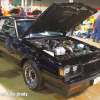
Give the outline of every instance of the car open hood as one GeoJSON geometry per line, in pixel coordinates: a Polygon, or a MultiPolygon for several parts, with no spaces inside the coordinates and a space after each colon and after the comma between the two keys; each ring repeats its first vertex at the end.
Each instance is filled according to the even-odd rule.
{"type": "Polygon", "coordinates": [[[28,35],[28,31],[29,31],[31,27],[33,31],[33,33],[37,33],[47,31],[55,31],[62,32],[64,35],[73,28],[79,24],[84,20],[93,14],[97,12],[98,11],[82,3],[53,3],[50,7],[46,8],[48,9],[44,11],[37,19],[29,28],[23,35],[22,37],[26,37],[24,36],[28,35]]]}
{"type": "Polygon", "coordinates": [[[41,13],[43,11],[39,10],[35,10],[30,14],[33,15],[37,15],[41,13]]]}
{"type": "Polygon", "coordinates": [[[20,12],[20,8],[14,8],[12,9],[7,13],[12,14],[18,14],[20,12]]]}

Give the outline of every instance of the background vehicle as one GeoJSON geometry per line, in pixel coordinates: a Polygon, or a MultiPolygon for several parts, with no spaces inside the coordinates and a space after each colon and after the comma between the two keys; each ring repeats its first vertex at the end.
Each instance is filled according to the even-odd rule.
{"type": "MultiPolygon", "coordinates": [[[[27,11],[26,13],[26,17],[36,17],[41,13],[43,12],[40,10],[34,10],[33,12],[27,11]]],[[[17,16],[15,15],[19,16],[20,8],[14,8],[10,10],[6,16],[17,16]]]]}
{"type": "Polygon", "coordinates": [[[15,8],[11,9],[8,13],[7,16],[17,16],[15,15],[19,16],[20,8],[15,8]]]}
{"type": "Polygon", "coordinates": [[[39,17],[37,16],[43,12],[40,10],[34,10],[34,11],[29,14],[30,13],[26,14],[26,17],[39,17]]]}
{"type": "Polygon", "coordinates": [[[31,15],[31,11],[27,11],[26,14],[27,15],[31,15]]]}

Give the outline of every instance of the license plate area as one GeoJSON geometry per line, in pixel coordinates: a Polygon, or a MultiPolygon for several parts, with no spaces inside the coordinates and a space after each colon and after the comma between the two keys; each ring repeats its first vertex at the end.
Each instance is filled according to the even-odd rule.
{"type": "Polygon", "coordinates": [[[94,84],[98,84],[96,83],[100,82],[100,76],[94,79],[94,84]]]}

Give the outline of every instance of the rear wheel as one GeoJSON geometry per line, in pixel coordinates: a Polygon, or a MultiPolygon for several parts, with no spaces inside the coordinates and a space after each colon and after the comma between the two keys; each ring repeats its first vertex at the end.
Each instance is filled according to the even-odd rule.
{"type": "Polygon", "coordinates": [[[41,74],[39,69],[36,65],[35,62],[34,62],[30,60],[29,60],[24,64],[23,69],[23,75],[25,82],[28,87],[34,91],[36,91],[41,90],[44,86],[41,74]]]}

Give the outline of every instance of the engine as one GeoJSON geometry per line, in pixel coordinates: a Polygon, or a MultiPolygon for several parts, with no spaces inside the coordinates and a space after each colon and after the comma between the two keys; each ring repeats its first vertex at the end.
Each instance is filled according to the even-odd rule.
{"type": "Polygon", "coordinates": [[[92,53],[92,52],[89,47],[84,44],[80,43],[70,40],[58,39],[59,40],[55,39],[54,40],[52,39],[53,40],[49,39],[35,39],[37,40],[32,40],[32,44],[38,48],[40,48],[45,52],[49,54],[54,57],[66,57],[66,55],[69,59],[70,58],[74,56],[78,56],[83,55],[90,53],[92,53]]]}

